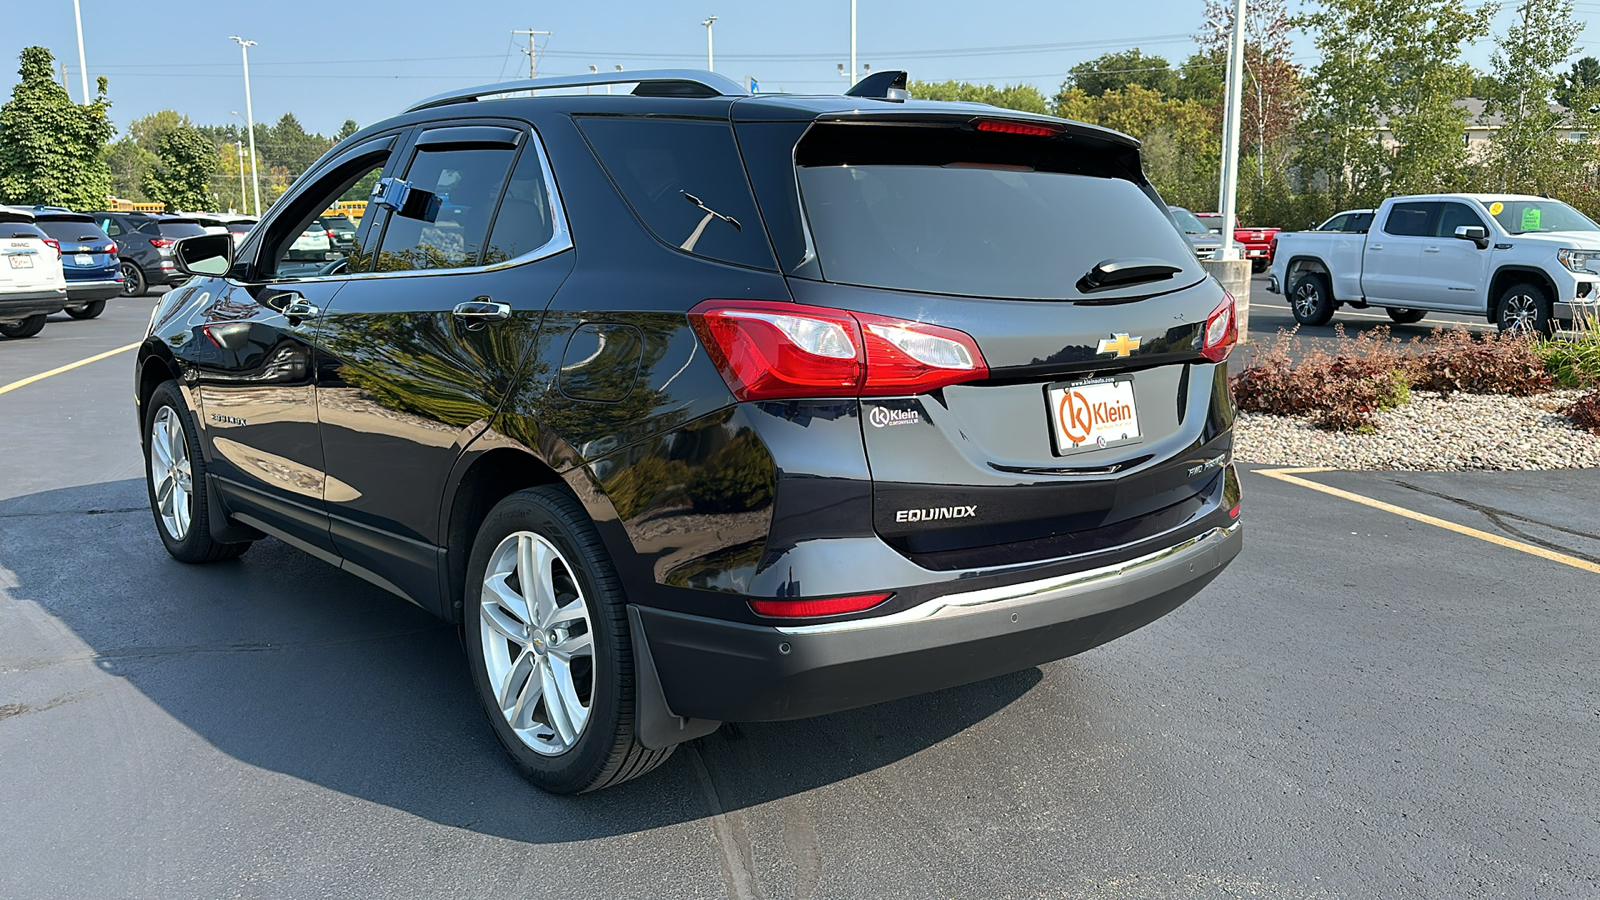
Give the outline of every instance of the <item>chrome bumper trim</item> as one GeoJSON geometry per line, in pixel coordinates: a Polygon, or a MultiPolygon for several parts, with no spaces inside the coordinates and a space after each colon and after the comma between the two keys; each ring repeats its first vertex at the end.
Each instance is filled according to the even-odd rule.
{"type": "Polygon", "coordinates": [[[941,596],[909,609],[883,616],[839,622],[774,628],[780,633],[794,635],[835,633],[901,625],[945,616],[958,615],[998,605],[1047,602],[1088,587],[1142,574],[1147,570],[1180,557],[1201,553],[1238,532],[1243,523],[1236,522],[1226,527],[1218,527],[1178,544],[1132,560],[1095,569],[1028,582],[941,596]]]}

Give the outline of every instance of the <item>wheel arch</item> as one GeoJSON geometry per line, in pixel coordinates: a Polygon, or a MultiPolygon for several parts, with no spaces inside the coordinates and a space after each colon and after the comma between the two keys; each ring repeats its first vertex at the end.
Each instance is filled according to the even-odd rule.
{"type": "Polygon", "coordinates": [[[1321,258],[1306,254],[1300,254],[1291,257],[1286,265],[1283,289],[1286,296],[1297,278],[1305,274],[1313,273],[1323,275],[1329,279],[1331,290],[1331,271],[1321,258]]]}
{"type": "Polygon", "coordinates": [[[165,348],[157,341],[147,341],[144,347],[140,348],[136,371],[136,414],[142,444],[145,439],[143,432],[145,413],[149,400],[159,385],[169,380],[179,381],[179,373],[173,360],[161,352],[165,348]]]}
{"type": "Polygon", "coordinates": [[[1556,300],[1558,295],[1554,280],[1543,269],[1533,266],[1511,264],[1503,266],[1497,269],[1491,278],[1486,298],[1485,316],[1491,322],[1495,321],[1496,311],[1501,293],[1517,282],[1527,280],[1539,285],[1545,290],[1547,299],[1553,304],[1556,300]]]}

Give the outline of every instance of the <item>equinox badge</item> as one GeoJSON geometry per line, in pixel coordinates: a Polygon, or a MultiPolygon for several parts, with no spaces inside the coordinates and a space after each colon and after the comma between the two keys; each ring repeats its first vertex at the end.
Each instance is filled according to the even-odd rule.
{"type": "Polygon", "coordinates": [[[1135,336],[1131,337],[1126,333],[1113,333],[1112,339],[1100,339],[1097,348],[1097,354],[1114,353],[1117,358],[1127,358],[1133,350],[1139,349],[1142,341],[1142,336],[1135,336]]]}

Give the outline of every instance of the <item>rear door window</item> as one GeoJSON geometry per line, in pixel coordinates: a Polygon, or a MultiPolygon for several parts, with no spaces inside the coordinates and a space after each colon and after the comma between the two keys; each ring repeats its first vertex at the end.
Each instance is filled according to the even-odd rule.
{"type": "Polygon", "coordinates": [[[463,148],[443,146],[419,148],[404,178],[413,190],[429,191],[438,197],[438,207],[431,220],[391,214],[381,239],[375,270],[381,272],[471,267],[480,264],[491,220],[516,152],[511,147],[463,148]]]}
{"type": "Polygon", "coordinates": [[[1454,237],[1456,228],[1460,226],[1469,226],[1487,228],[1481,217],[1465,204],[1457,203],[1444,203],[1442,208],[1434,234],[1441,237],[1454,237]]]}
{"type": "Polygon", "coordinates": [[[507,184],[504,196],[500,203],[484,254],[485,264],[498,263],[531,253],[550,243],[557,231],[556,212],[553,196],[546,182],[541,156],[535,144],[530,142],[524,148],[507,184]]]}
{"type": "Polygon", "coordinates": [[[1441,204],[1425,202],[1413,202],[1411,203],[1397,203],[1392,206],[1383,228],[1384,233],[1397,236],[1433,236],[1432,226],[1437,216],[1438,208],[1441,204]]]}
{"type": "Polygon", "coordinates": [[[1319,230],[1331,232],[1340,232],[1346,230],[1346,225],[1350,219],[1350,214],[1341,214],[1335,216],[1327,221],[1319,230]]]}
{"type": "Polygon", "coordinates": [[[745,266],[775,270],[771,248],[760,222],[730,125],[727,121],[626,117],[587,117],[578,119],[580,129],[617,188],[647,228],[661,241],[683,252],[745,266]]]}
{"type": "Polygon", "coordinates": [[[1191,284],[1205,277],[1189,245],[1152,191],[1136,181],[1137,151],[1122,144],[1065,135],[1039,137],[981,133],[966,129],[849,124],[815,125],[796,150],[800,193],[823,279],[833,282],[934,293],[1010,299],[1073,299],[1087,296],[1078,284],[1100,261],[1138,257],[1159,259],[1176,267],[1173,278],[1093,292],[1095,299],[1149,294],[1191,284]]]}
{"type": "Polygon", "coordinates": [[[1346,224],[1344,230],[1357,233],[1365,233],[1369,231],[1374,215],[1373,213],[1360,213],[1352,215],[1346,224]]]}

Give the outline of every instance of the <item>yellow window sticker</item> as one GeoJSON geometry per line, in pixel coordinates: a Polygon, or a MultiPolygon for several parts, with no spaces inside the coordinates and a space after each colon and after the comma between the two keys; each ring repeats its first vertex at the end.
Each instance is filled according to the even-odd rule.
{"type": "Polygon", "coordinates": [[[1504,210],[1504,203],[1497,201],[1489,205],[1489,212],[1493,215],[1497,216],[1504,210]]]}
{"type": "Polygon", "coordinates": [[[1521,227],[1521,231],[1536,231],[1540,229],[1542,218],[1542,211],[1536,207],[1527,207],[1522,211],[1521,227]]]}

